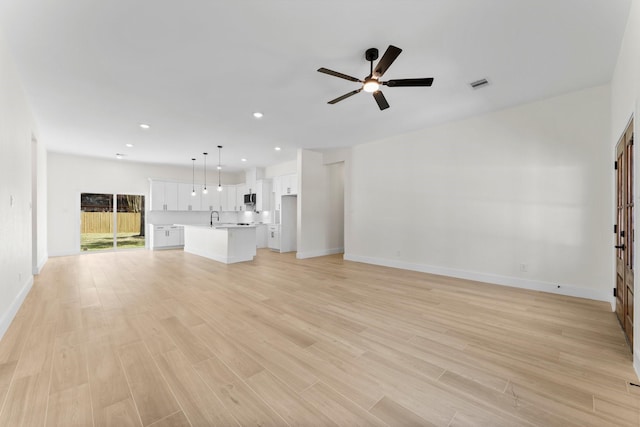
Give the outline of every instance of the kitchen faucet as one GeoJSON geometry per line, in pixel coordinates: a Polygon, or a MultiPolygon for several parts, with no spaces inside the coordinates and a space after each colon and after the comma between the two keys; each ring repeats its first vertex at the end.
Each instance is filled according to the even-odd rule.
{"type": "Polygon", "coordinates": [[[213,226],[213,215],[214,213],[217,215],[217,219],[218,223],[220,220],[220,216],[218,211],[211,211],[210,220],[210,226],[213,226]]]}

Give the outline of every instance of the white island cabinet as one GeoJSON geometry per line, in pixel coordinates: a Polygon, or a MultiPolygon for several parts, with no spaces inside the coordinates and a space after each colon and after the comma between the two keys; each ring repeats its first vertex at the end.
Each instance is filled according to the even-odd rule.
{"type": "Polygon", "coordinates": [[[208,225],[184,225],[184,251],[190,253],[208,258],[220,262],[227,264],[241,262],[252,261],[256,254],[256,227],[244,225],[215,225],[212,227],[208,225]]]}

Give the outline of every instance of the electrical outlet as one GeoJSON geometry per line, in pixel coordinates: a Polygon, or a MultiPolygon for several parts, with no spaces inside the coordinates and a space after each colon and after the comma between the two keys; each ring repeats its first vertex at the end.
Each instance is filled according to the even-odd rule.
{"type": "Polygon", "coordinates": [[[523,272],[528,272],[528,265],[525,263],[521,263],[520,266],[520,271],[523,272]]]}

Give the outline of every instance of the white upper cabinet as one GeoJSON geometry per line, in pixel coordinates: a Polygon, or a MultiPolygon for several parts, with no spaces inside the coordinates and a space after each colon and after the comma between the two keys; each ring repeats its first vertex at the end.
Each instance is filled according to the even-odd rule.
{"type": "Polygon", "coordinates": [[[201,211],[201,203],[202,185],[195,186],[191,184],[179,183],[178,186],[178,210],[183,211],[201,211]],[[195,188],[195,195],[192,195],[192,192],[195,188]]]}
{"type": "Polygon", "coordinates": [[[271,210],[271,182],[268,180],[258,180],[256,183],[256,191],[255,189],[256,197],[256,203],[255,210],[259,212],[263,211],[267,211],[271,210]]]}
{"type": "MultiPolygon", "coordinates": [[[[244,185],[248,188],[246,189],[251,189],[253,193],[256,193],[255,188],[256,190],[257,178],[257,170],[255,169],[250,169],[245,172],[245,183],[244,185]]],[[[247,190],[247,192],[245,194],[249,192],[247,190]]]]}
{"type": "MultiPolygon", "coordinates": [[[[239,184],[237,185],[236,186],[236,199],[235,210],[238,211],[245,211],[246,207],[244,203],[244,195],[249,193],[249,187],[244,184],[239,184]]],[[[250,206],[250,210],[252,209],[250,206]]]]}
{"type": "Polygon", "coordinates": [[[202,192],[203,188],[202,184],[184,183],[154,179],[150,180],[150,211],[244,211],[248,209],[259,211],[280,210],[281,196],[297,194],[297,173],[275,177],[271,179],[257,179],[251,184],[223,185],[221,193],[217,191],[217,185],[208,186],[206,195],[202,192]],[[244,196],[251,193],[256,195],[255,206],[244,204],[244,196]],[[192,197],[192,192],[195,188],[196,195],[192,197]],[[275,198],[271,197],[275,192],[275,198]]]}
{"type": "Polygon", "coordinates": [[[271,209],[276,210],[281,210],[281,197],[288,195],[297,195],[298,191],[297,184],[297,174],[289,174],[287,175],[277,176],[273,178],[273,186],[272,191],[274,194],[274,201],[275,205],[270,207],[271,209]]]}
{"type": "Polygon", "coordinates": [[[151,210],[178,211],[178,183],[175,182],[151,180],[151,210]]]}
{"type": "Polygon", "coordinates": [[[165,184],[165,203],[167,207],[166,210],[173,211],[178,210],[178,183],[166,181],[165,184]]]}
{"type": "Polygon", "coordinates": [[[218,211],[222,210],[220,198],[222,193],[217,190],[218,186],[213,186],[208,189],[207,194],[202,194],[201,210],[206,211],[218,211]]]}
{"type": "Polygon", "coordinates": [[[235,186],[231,185],[223,185],[223,190],[220,195],[221,207],[221,211],[234,211],[236,206],[236,190],[235,186]]]}
{"type": "Polygon", "coordinates": [[[150,190],[150,210],[155,211],[165,210],[164,197],[164,191],[165,189],[164,182],[158,181],[151,181],[150,190]]]}
{"type": "Polygon", "coordinates": [[[288,175],[283,175],[281,182],[281,195],[296,195],[298,192],[297,174],[292,174],[288,175]]]}
{"type": "Polygon", "coordinates": [[[273,178],[272,183],[272,187],[273,185],[272,191],[274,194],[274,204],[273,209],[279,211],[280,209],[282,190],[281,192],[282,184],[282,178],[281,176],[277,176],[273,178]]]}

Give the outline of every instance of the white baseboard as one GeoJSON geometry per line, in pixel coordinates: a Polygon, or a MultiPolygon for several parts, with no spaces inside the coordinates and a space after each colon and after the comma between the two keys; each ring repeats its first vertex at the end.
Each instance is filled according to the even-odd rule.
{"type": "Polygon", "coordinates": [[[78,255],[82,253],[80,250],[75,250],[71,251],[67,251],[55,252],[49,254],[49,257],[58,257],[69,256],[78,255]]]}
{"type": "Polygon", "coordinates": [[[34,282],[33,276],[29,276],[28,280],[26,282],[23,287],[13,301],[6,312],[0,318],[0,341],[8,329],[11,323],[15,317],[18,311],[32,287],[34,282]]]}
{"type": "Polygon", "coordinates": [[[305,259],[310,258],[330,255],[342,253],[344,252],[344,248],[342,247],[340,248],[334,248],[323,250],[303,252],[296,252],[296,259],[305,259]]]}
{"type": "Polygon", "coordinates": [[[639,356],[638,352],[634,352],[633,359],[633,364],[636,374],[637,378],[639,378],[640,380],[640,354],[639,356]]]}
{"type": "Polygon", "coordinates": [[[484,273],[419,264],[400,261],[349,254],[345,254],[344,259],[346,260],[428,273],[494,284],[499,285],[558,294],[595,300],[609,302],[613,311],[615,308],[615,299],[608,291],[602,290],[584,288],[558,283],[553,283],[500,275],[484,273]]]}
{"type": "Polygon", "coordinates": [[[32,273],[35,275],[39,275],[42,269],[48,260],[48,254],[47,256],[46,252],[40,260],[38,260],[37,265],[32,273]]]}

